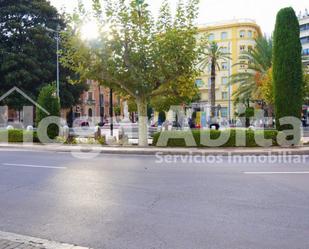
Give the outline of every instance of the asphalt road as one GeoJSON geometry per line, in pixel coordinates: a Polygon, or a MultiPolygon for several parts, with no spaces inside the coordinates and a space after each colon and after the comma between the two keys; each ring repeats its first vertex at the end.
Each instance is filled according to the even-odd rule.
{"type": "Polygon", "coordinates": [[[156,163],[157,158],[153,156],[136,156],[102,155],[94,159],[86,160],[77,159],[66,153],[61,153],[6,151],[1,150],[0,155],[0,230],[52,240],[96,248],[119,249],[294,249],[309,249],[309,161],[297,163],[229,163],[225,157],[216,163],[182,163],[180,157],[177,163],[156,163]]]}

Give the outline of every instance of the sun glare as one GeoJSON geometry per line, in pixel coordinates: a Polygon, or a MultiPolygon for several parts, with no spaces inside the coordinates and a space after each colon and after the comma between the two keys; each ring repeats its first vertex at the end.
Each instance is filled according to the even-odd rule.
{"type": "Polygon", "coordinates": [[[99,30],[97,25],[95,21],[93,21],[84,24],[81,29],[81,35],[83,40],[93,40],[97,39],[99,34],[99,30]]]}

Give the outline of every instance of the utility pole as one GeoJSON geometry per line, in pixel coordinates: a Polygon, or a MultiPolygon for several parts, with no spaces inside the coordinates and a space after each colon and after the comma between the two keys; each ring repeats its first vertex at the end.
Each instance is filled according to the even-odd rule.
{"type": "Polygon", "coordinates": [[[60,33],[59,28],[58,26],[58,30],[54,30],[46,27],[46,30],[49,32],[55,33],[56,35],[56,53],[57,58],[56,67],[57,67],[56,82],[57,86],[56,95],[58,99],[58,100],[60,104],[60,76],[59,59],[59,49],[60,37],[60,33]]]}
{"type": "Polygon", "coordinates": [[[56,32],[57,48],[57,96],[60,103],[60,76],[59,61],[59,39],[60,41],[59,31],[56,32]]]}
{"type": "MultiPolygon", "coordinates": [[[[228,92],[228,114],[229,124],[231,124],[231,85],[229,81],[228,92]]],[[[229,58],[228,63],[228,77],[230,81],[231,73],[231,63],[229,58]]],[[[228,51],[230,54],[230,49],[231,45],[229,41],[228,46],[228,51]]]]}
{"type": "Polygon", "coordinates": [[[110,128],[111,136],[113,136],[113,90],[114,89],[110,88],[110,128]]]}

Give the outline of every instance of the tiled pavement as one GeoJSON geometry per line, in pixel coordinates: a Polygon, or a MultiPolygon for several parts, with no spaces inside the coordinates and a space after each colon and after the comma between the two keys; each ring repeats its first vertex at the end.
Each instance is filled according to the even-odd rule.
{"type": "Polygon", "coordinates": [[[0,249],[91,249],[89,248],[76,246],[76,245],[65,244],[51,241],[25,236],[20,235],[11,233],[3,232],[0,231],[0,249]]]}

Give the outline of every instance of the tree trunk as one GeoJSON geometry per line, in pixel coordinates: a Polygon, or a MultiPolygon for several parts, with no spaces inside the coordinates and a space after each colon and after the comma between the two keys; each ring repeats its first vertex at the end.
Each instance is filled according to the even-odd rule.
{"type": "Polygon", "coordinates": [[[139,100],[137,100],[138,114],[138,122],[139,140],[139,146],[143,147],[147,147],[148,145],[148,125],[147,106],[147,101],[143,99],[139,100]]]}
{"type": "Polygon", "coordinates": [[[216,63],[214,60],[211,65],[211,83],[210,96],[211,112],[211,117],[214,118],[215,116],[215,112],[216,106],[215,108],[216,96],[216,91],[215,87],[216,81],[215,83],[216,77],[216,63]]]}

